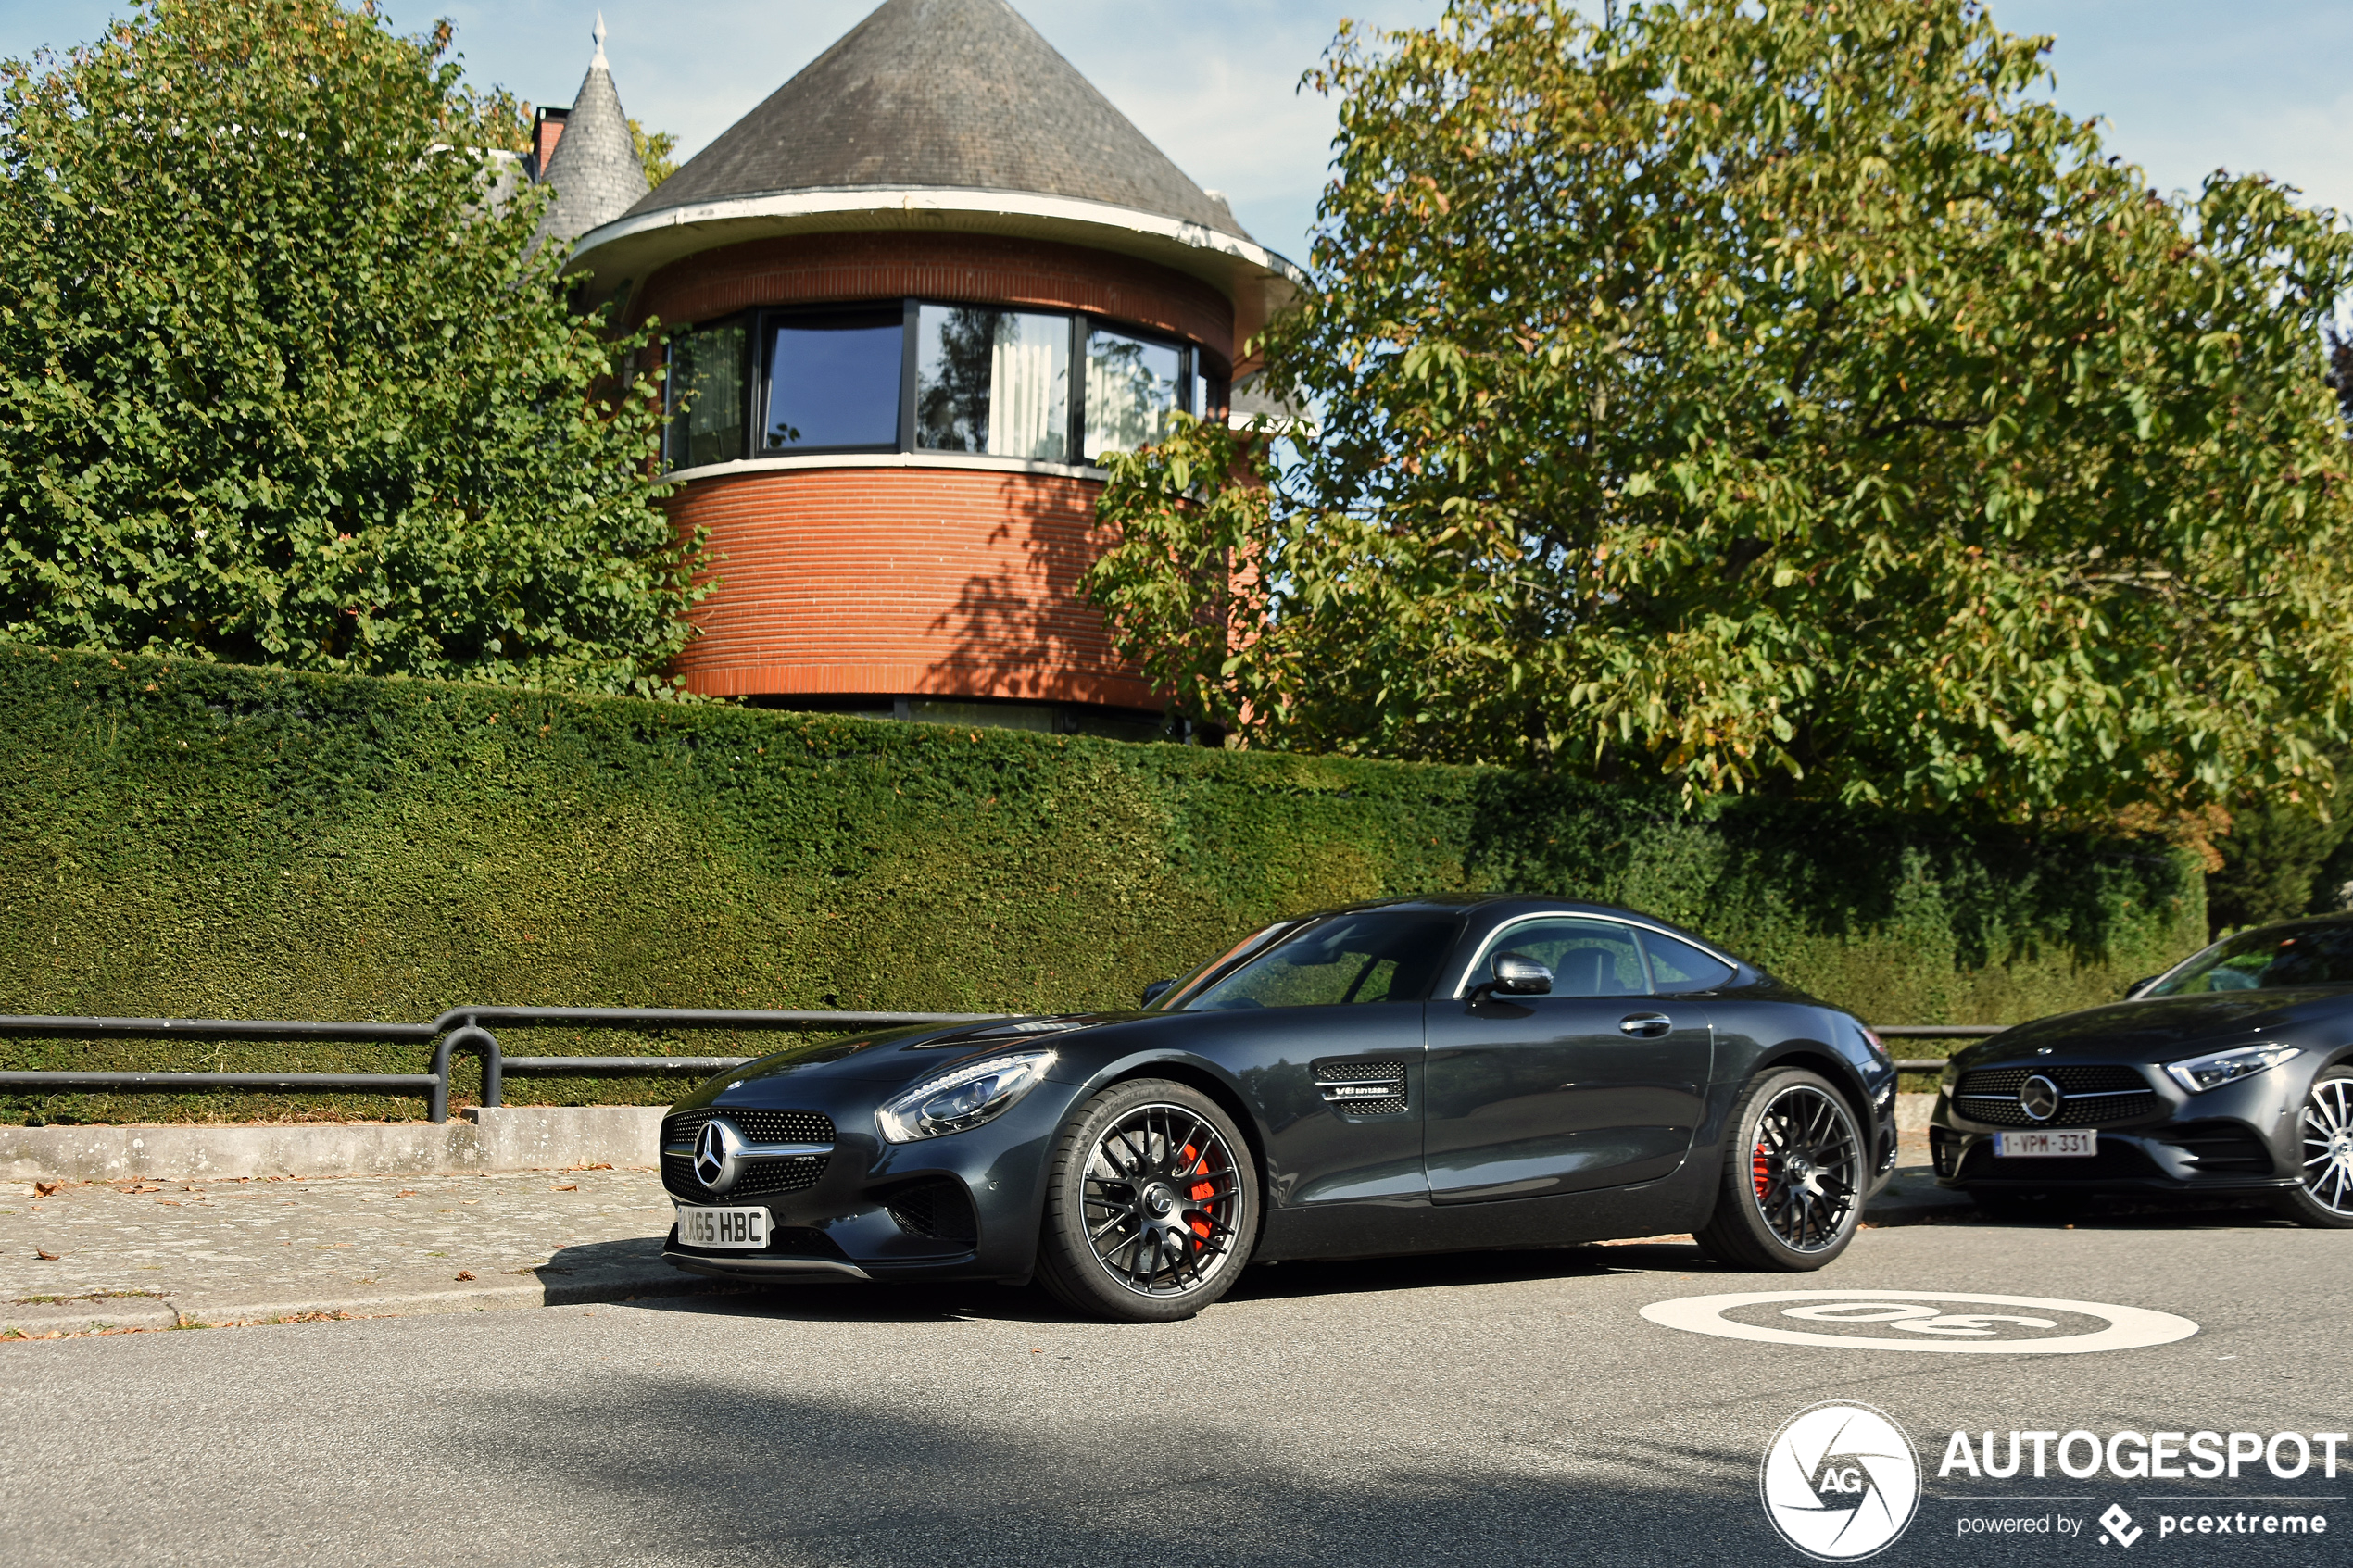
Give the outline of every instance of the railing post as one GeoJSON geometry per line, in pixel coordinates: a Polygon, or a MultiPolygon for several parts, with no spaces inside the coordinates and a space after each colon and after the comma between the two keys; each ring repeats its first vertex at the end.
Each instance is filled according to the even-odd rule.
{"type": "Polygon", "coordinates": [[[438,1123],[447,1122],[453,1053],[465,1049],[479,1053],[483,1063],[483,1107],[496,1108],[501,1105],[503,1070],[500,1047],[490,1032],[469,1021],[444,1036],[436,1047],[431,1069],[435,1081],[429,1096],[429,1121],[438,1123]]]}

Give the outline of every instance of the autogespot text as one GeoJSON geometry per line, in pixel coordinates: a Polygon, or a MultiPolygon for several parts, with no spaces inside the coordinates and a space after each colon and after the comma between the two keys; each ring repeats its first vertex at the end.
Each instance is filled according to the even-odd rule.
{"type": "Polygon", "coordinates": [[[2046,1476],[2050,1464],[2069,1478],[2086,1481],[2104,1473],[2118,1479],[2238,1479],[2259,1461],[2273,1478],[2299,1479],[2317,1467],[2322,1478],[2336,1477],[2340,1446],[2349,1441],[2345,1432],[2276,1433],[2196,1431],[2117,1431],[2106,1436],[2080,1428],[2072,1431],[2010,1431],[2004,1444],[1995,1432],[1952,1432],[1937,1475],[1991,1479],[2016,1478],[2029,1463],[2032,1478],[2046,1476]]]}

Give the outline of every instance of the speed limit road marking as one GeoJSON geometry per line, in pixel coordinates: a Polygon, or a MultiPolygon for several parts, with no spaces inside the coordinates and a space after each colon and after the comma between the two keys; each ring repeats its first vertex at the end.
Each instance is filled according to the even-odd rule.
{"type": "Polygon", "coordinates": [[[2135,1348],[2171,1343],[2198,1333],[2198,1324],[2181,1316],[2140,1308],[2067,1299],[1928,1291],[1815,1290],[1732,1293],[1666,1300],[1641,1307],[1641,1316],[1662,1326],[1724,1338],[1854,1350],[1977,1354],[2074,1354],[2135,1348]]]}

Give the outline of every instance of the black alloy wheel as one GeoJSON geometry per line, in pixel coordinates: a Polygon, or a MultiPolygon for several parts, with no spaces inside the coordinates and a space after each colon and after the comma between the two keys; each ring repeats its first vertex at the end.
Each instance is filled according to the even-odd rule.
{"type": "Polygon", "coordinates": [[[1757,1271],[1809,1271],[1822,1267],[1844,1251],[1859,1223],[1868,1177],[1864,1141],[1853,1110],[1831,1083],[1810,1071],[1792,1069],[1768,1073],[1749,1086],[1737,1107],[1715,1212],[1695,1237],[1711,1255],[1727,1263],[1757,1271]]]}
{"type": "Polygon", "coordinates": [[[1119,1321],[1164,1322],[1189,1317],[1226,1294],[1239,1278],[1256,1238],[1258,1187],[1249,1147],[1230,1118],[1209,1097],[1188,1085],[1163,1080],[1139,1080],[1114,1085],[1080,1106],[1061,1132],[1051,1165],[1038,1267],[1039,1279],[1058,1298],[1077,1311],[1119,1321]]]}
{"type": "Polygon", "coordinates": [[[2280,1208],[2299,1223],[2317,1228],[2353,1228],[2353,1066],[2338,1065],[2319,1073],[2307,1094],[2299,1123],[2299,1185],[2282,1194],[2280,1208]]]}

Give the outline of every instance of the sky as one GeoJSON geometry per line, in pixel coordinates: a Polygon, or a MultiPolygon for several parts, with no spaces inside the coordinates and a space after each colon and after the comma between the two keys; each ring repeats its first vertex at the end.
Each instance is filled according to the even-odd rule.
{"type": "MultiPolygon", "coordinates": [[[[2105,117],[2110,150],[2143,167],[2160,188],[2195,189],[2214,168],[2263,171],[2301,189],[2311,201],[2353,212],[2353,3],[2326,0],[1993,0],[1993,17],[2008,31],[2056,36],[2057,100],[2074,115],[2105,117]]],[[[1327,47],[1342,16],[1370,26],[1428,25],[1442,8],[1430,0],[1014,0],[1028,20],[1200,184],[1227,193],[1243,224],[1269,246],[1303,262],[1335,119],[1330,104],[1296,85],[1327,47]]],[[[614,79],[627,111],[649,128],[674,132],[689,155],[743,115],[869,11],[875,0],[601,0],[614,79]]],[[[419,31],[436,15],[450,16],[471,76],[542,103],[569,103],[588,63],[597,0],[384,0],[395,24],[419,31]]],[[[60,49],[97,35],[128,0],[0,0],[0,56],[23,56],[44,45],[60,49]]]]}

